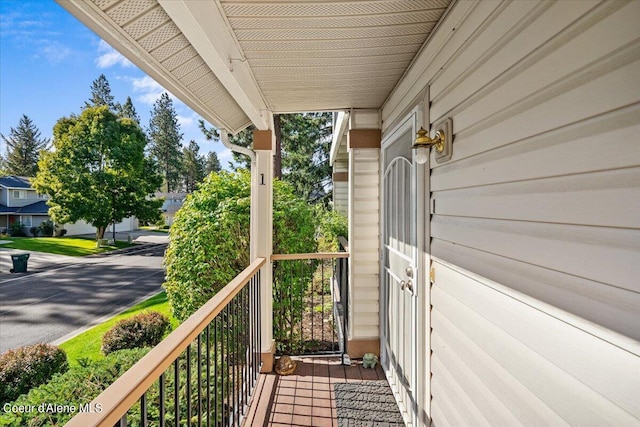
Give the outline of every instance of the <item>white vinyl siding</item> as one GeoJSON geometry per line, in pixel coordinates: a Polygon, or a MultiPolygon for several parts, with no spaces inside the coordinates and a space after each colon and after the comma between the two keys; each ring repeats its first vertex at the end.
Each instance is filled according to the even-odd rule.
{"type": "MultiPolygon", "coordinates": [[[[432,297],[431,417],[434,425],[640,425],[640,186],[640,32],[638,25],[640,2],[481,2],[457,2],[424,51],[432,53],[418,80],[430,88],[430,125],[452,116],[454,125],[453,159],[442,164],[431,162],[431,249],[435,274],[432,297]]],[[[389,124],[399,120],[400,98],[391,96],[382,118],[389,124]]]]}
{"type": "Polygon", "coordinates": [[[350,179],[349,184],[349,196],[351,200],[352,208],[349,213],[349,244],[351,256],[350,261],[349,282],[350,286],[349,307],[351,321],[349,325],[350,339],[363,338],[373,338],[379,336],[379,197],[379,149],[351,149],[349,160],[350,179]]]}

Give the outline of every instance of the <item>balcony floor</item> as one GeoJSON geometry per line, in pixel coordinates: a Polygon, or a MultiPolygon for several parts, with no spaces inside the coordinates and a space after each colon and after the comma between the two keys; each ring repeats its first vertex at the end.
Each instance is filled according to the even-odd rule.
{"type": "Polygon", "coordinates": [[[253,400],[245,421],[244,426],[318,426],[338,426],[336,414],[336,406],[333,385],[337,383],[385,380],[384,374],[379,364],[374,369],[363,369],[361,361],[352,361],[351,366],[342,366],[340,357],[293,357],[297,362],[297,368],[294,374],[289,376],[280,376],[274,373],[261,375],[254,394],[253,400]]]}

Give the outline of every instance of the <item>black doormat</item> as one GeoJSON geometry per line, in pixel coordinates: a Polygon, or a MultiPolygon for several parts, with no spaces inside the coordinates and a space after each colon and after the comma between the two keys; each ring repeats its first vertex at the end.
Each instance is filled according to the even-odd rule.
{"type": "Polygon", "coordinates": [[[338,427],[378,427],[405,426],[391,389],[386,381],[368,381],[356,383],[335,383],[335,398],[338,422],[338,427]]]}

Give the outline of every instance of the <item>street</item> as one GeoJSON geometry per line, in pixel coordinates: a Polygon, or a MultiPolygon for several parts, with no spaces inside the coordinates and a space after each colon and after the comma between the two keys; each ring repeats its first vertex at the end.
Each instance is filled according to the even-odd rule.
{"type": "Polygon", "coordinates": [[[75,263],[63,264],[60,268],[50,267],[39,273],[7,278],[0,282],[0,353],[19,346],[37,343],[58,343],[63,338],[71,337],[87,327],[92,326],[148,297],[160,292],[164,277],[163,261],[166,244],[153,244],[133,248],[121,252],[81,258],[75,263]]]}

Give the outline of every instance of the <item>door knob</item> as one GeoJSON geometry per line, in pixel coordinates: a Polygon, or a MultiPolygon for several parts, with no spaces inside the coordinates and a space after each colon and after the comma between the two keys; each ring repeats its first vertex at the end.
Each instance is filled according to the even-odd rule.
{"type": "Polygon", "coordinates": [[[405,281],[401,281],[400,284],[401,290],[404,290],[406,286],[406,282],[405,281]]]}
{"type": "Polygon", "coordinates": [[[412,266],[407,266],[405,270],[406,275],[410,278],[413,278],[414,274],[414,270],[412,266]]]}

